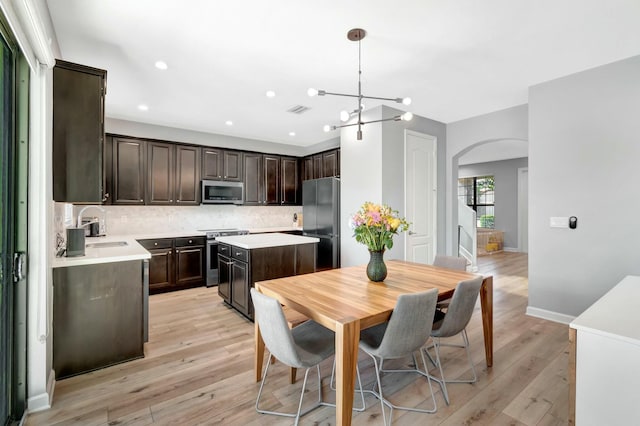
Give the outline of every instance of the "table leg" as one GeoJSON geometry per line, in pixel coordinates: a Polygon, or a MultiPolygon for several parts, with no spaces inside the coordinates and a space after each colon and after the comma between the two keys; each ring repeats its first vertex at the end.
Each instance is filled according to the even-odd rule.
{"type": "Polygon", "coordinates": [[[482,315],[485,351],[486,363],[487,367],[492,367],[493,363],[493,280],[492,276],[484,278],[480,293],[482,315]]]}
{"type": "Polygon", "coordinates": [[[335,341],[336,349],[335,354],[336,360],[336,425],[349,426],[351,423],[357,359],[360,328],[359,320],[348,320],[350,321],[337,322],[336,327],[335,341]]]}
{"type": "Polygon", "coordinates": [[[261,336],[260,330],[258,325],[258,321],[255,321],[254,325],[255,331],[254,337],[255,353],[254,365],[255,371],[256,382],[261,381],[262,377],[262,370],[264,355],[264,351],[265,347],[264,342],[261,336]]]}

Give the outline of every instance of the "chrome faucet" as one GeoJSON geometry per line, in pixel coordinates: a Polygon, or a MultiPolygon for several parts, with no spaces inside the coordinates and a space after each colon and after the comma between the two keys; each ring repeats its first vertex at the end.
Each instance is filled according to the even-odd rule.
{"type": "MultiPolygon", "coordinates": [[[[89,205],[81,209],[78,214],[77,219],[77,227],[80,228],[80,227],[89,225],[91,222],[88,223],[83,225],[82,222],[82,214],[87,210],[91,208],[94,208],[99,210],[103,213],[104,221],[104,227],[106,228],[106,211],[103,207],[93,205],[89,205]]],[[[106,229],[102,229],[99,231],[102,233],[106,233],[106,229]]]]}

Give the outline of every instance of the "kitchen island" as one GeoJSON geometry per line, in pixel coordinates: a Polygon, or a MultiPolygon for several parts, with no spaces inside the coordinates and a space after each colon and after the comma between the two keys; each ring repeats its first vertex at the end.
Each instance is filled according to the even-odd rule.
{"type": "Polygon", "coordinates": [[[218,253],[218,265],[220,281],[218,287],[218,292],[226,303],[253,321],[253,307],[250,297],[250,288],[254,287],[255,282],[259,281],[292,276],[315,272],[316,268],[316,254],[318,238],[309,237],[278,233],[267,233],[220,237],[216,240],[219,242],[218,253]]]}
{"type": "Polygon", "coordinates": [[[147,340],[148,294],[148,261],[150,254],[132,238],[87,238],[85,256],[55,258],[52,263],[53,269],[53,364],[57,380],[144,356],[143,344],[147,340]]]}

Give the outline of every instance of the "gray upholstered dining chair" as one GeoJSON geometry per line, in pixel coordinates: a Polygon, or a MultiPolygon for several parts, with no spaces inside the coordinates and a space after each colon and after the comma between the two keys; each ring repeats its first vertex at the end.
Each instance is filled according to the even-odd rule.
{"type": "Polygon", "coordinates": [[[290,330],[280,303],[275,299],[267,296],[252,288],[251,292],[255,313],[255,319],[258,323],[262,337],[269,354],[269,360],[273,355],[281,362],[291,367],[306,369],[298,406],[297,413],[289,413],[270,411],[260,408],[260,400],[271,362],[267,361],[255,405],[258,413],[270,414],[295,418],[295,425],[297,425],[301,416],[322,405],[334,405],[322,402],[321,388],[320,363],[334,354],[335,334],[330,330],[311,320],[305,322],[290,330]],[[302,405],[309,372],[312,367],[316,367],[318,378],[318,399],[314,405],[302,411],[302,405]]]}
{"type": "Polygon", "coordinates": [[[434,259],[433,264],[434,266],[457,270],[466,271],[467,264],[467,260],[463,257],[450,256],[446,255],[441,255],[437,254],[434,259]]]}
{"type": "Polygon", "coordinates": [[[384,370],[384,372],[414,372],[424,375],[419,371],[415,353],[419,351],[425,371],[428,371],[422,348],[426,343],[430,336],[438,293],[437,288],[422,293],[403,294],[398,297],[397,303],[388,322],[363,330],[360,337],[360,348],[373,359],[376,373],[378,391],[366,391],[373,393],[381,402],[384,424],[387,424],[384,405],[390,406],[389,426],[392,422],[393,410],[397,409],[428,413],[436,413],[437,407],[429,375],[426,376],[433,403],[433,409],[420,409],[413,407],[403,407],[394,404],[384,397],[381,379],[381,371],[383,360],[402,358],[412,355],[416,369],[396,370],[384,370]]]}
{"type": "Polygon", "coordinates": [[[466,328],[472,316],[483,280],[483,276],[478,276],[472,279],[459,282],[456,287],[446,312],[442,319],[436,319],[431,332],[432,343],[424,348],[425,352],[434,365],[439,368],[440,379],[428,374],[431,378],[439,383],[442,389],[446,404],[450,403],[448,392],[446,387],[446,383],[475,383],[477,376],[470,354],[468,337],[466,332],[466,328]],[[444,378],[440,353],[440,346],[464,347],[466,351],[467,357],[472,371],[473,377],[469,379],[448,380],[444,378]],[[446,343],[442,343],[441,339],[458,335],[462,335],[463,345],[446,343]],[[435,353],[435,361],[429,352],[432,347],[435,353]]]}

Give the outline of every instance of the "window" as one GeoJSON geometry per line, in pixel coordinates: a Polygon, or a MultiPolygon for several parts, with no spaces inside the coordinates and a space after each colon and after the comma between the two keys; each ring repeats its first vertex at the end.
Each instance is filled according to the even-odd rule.
{"type": "Polygon", "coordinates": [[[477,219],[477,226],[485,228],[495,228],[494,217],[494,176],[481,176],[479,177],[460,178],[458,181],[458,198],[475,211],[477,219]]]}

